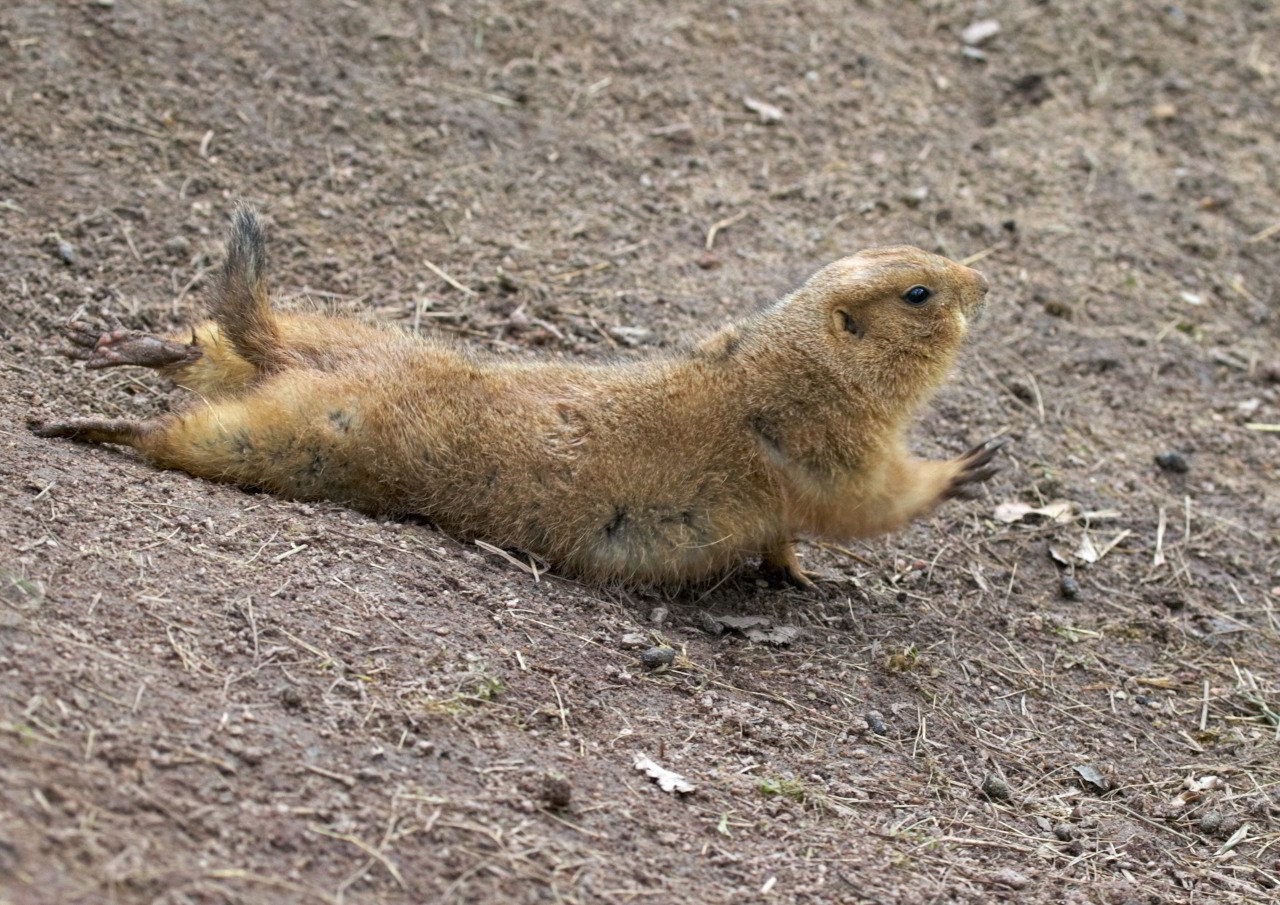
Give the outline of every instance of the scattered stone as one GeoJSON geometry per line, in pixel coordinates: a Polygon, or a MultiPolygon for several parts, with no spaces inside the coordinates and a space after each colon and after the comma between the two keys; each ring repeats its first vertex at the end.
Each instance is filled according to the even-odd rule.
{"type": "Polygon", "coordinates": [[[866,714],[866,720],[869,728],[872,733],[878,735],[887,735],[887,726],[881,713],[873,710],[866,714]]]}
{"type": "Polygon", "coordinates": [[[1176,106],[1170,103],[1165,102],[1154,105],[1151,111],[1152,118],[1158,121],[1166,121],[1171,120],[1177,117],[1178,113],[1176,106]]]}
{"type": "Polygon", "coordinates": [[[698,616],[699,627],[707,634],[717,637],[723,634],[726,628],[724,624],[718,619],[706,611],[701,611],[698,616]]]}
{"type": "Polygon", "coordinates": [[[996,801],[1008,801],[1012,798],[1009,786],[1004,780],[994,773],[988,773],[984,778],[981,785],[981,791],[989,798],[996,801]]]}
{"type": "Polygon", "coordinates": [[[927,186],[920,186],[909,191],[902,195],[901,199],[903,203],[912,208],[918,207],[928,198],[929,190],[927,186]]]}
{"type": "Polygon", "coordinates": [[[65,240],[59,240],[55,249],[55,256],[64,263],[70,266],[76,265],[77,259],[77,254],[73,245],[65,240]]]}
{"type": "Polygon", "coordinates": [[[185,237],[180,235],[176,235],[167,240],[164,244],[164,250],[170,257],[184,257],[188,255],[190,251],[190,241],[185,237]]]}
{"type": "Polygon", "coordinates": [[[973,22],[961,32],[960,37],[963,43],[970,46],[977,46],[986,42],[1000,33],[1002,29],[1001,24],[996,20],[988,19],[973,22]]]}
{"type": "Polygon", "coordinates": [[[722,262],[713,252],[704,252],[696,259],[696,263],[699,268],[706,270],[710,270],[720,267],[722,262]]]}
{"type": "Polygon", "coordinates": [[[1078,581],[1071,574],[1062,574],[1060,577],[1060,591],[1063,598],[1070,600],[1076,600],[1080,598],[1081,589],[1078,581]]]}
{"type": "Polygon", "coordinates": [[[645,755],[637,755],[634,761],[635,768],[643,772],[651,778],[655,780],[664,791],[685,794],[690,794],[696,791],[696,787],[684,777],[663,767],[645,755]]]}
{"type": "Polygon", "coordinates": [[[1053,832],[1056,838],[1063,842],[1068,842],[1072,841],[1074,834],[1074,830],[1070,824],[1060,823],[1053,826],[1053,832]]]}
{"type": "Polygon", "coordinates": [[[784,118],[785,114],[779,107],[745,95],[743,99],[744,106],[752,112],[756,113],[761,123],[766,125],[781,122],[784,118]]]}
{"type": "Polygon", "coordinates": [[[652,331],[646,328],[631,326],[615,326],[608,329],[609,335],[614,339],[629,347],[636,347],[648,341],[652,336],[652,331]]]}
{"type": "Polygon", "coordinates": [[[631,632],[622,635],[619,641],[620,647],[625,650],[630,649],[638,649],[644,647],[647,642],[646,636],[641,633],[635,632],[631,632]]]}
{"type": "Polygon", "coordinates": [[[1163,470],[1179,474],[1184,474],[1188,472],[1190,467],[1189,462],[1185,455],[1177,451],[1172,451],[1159,452],[1154,458],[1155,463],[1163,470]]]}
{"type": "Polygon", "coordinates": [[[659,627],[667,622],[669,615],[669,610],[665,607],[655,607],[650,611],[649,620],[652,624],[659,627]]]}
{"type": "Polygon", "coordinates": [[[1221,812],[1214,810],[1202,815],[1199,821],[1199,830],[1207,835],[1212,835],[1217,834],[1223,822],[1223,816],[1221,812]]]}
{"type": "Polygon", "coordinates": [[[548,808],[555,810],[564,810],[570,806],[572,797],[572,787],[567,778],[558,774],[548,774],[544,778],[540,794],[542,800],[548,808]]]}
{"type": "Polygon", "coordinates": [[[1031,883],[1030,879],[1024,875],[1010,868],[1000,870],[991,877],[995,883],[1016,890],[1025,888],[1031,883]]]}
{"type": "Polygon", "coordinates": [[[1222,816],[1217,831],[1218,836],[1227,837],[1233,836],[1243,825],[1243,820],[1239,815],[1229,813],[1222,816]]]}
{"type": "Polygon", "coordinates": [[[669,647],[651,647],[641,653],[640,660],[647,669],[653,670],[671,665],[674,661],[676,651],[669,647]]]}

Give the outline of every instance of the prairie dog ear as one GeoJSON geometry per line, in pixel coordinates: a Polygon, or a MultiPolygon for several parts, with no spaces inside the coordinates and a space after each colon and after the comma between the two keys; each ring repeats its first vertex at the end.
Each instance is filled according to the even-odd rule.
{"type": "Polygon", "coordinates": [[[731,357],[737,350],[741,343],[742,335],[740,328],[736,326],[729,326],[715,333],[698,343],[694,348],[698,353],[709,358],[724,359],[731,357]]]}

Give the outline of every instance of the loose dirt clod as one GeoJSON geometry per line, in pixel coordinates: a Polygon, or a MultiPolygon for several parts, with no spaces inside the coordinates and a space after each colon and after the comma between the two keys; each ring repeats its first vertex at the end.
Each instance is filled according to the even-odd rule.
{"type": "Polygon", "coordinates": [[[1166,451],[1157,454],[1154,458],[1157,465],[1163,470],[1179,474],[1186,474],[1190,469],[1190,465],[1186,456],[1179,451],[1166,451]]]}
{"type": "Polygon", "coordinates": [[[652,647],[643,651],[640,656],[641,663],[648,669],[652,670],[670,666],[675,660],[675,651],[669,647],[652,647]]]}
{"type": "Polygon", "coordinates": [[[980,789],[987,797],[997,801],[1007,801],[1011,799],[1011,792],[1007,783],[995,773],[989,773],[984,778],[980,789]]]}

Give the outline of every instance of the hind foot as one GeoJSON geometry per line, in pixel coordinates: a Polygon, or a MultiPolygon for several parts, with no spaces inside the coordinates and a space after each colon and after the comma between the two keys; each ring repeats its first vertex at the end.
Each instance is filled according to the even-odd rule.
{"type": "Polygon", "coordinates": [[[32,425],[32,431],[38,436],[46,438],[63,438],[91,442],[135,446],[137,441],[149,431],[151,425],[147,422],[140,422],[123,419],[76,418],[32,425]]]}
{"type": "Polygon", "coordinates": [[[792,542],[785,542],[763,552],[760,568],[761,574],[771,586],[776,586],[788,584],[803,590],[815,590],[817,586],[811,578],[801,567],[792,542]]]}
{"type": "Polygon", "coordinates": [[[1000,470],[1000,466],[989,464],[1006,442],[1005,438],[995,438],[970,449],[956,461],[960,466],[960,470],[951,480],[943,495],[943,499],[972,499],[976,492],[976,485],[986,481],[1000,470]]]}
{"type": "Polygon", "coordinates": [[[87,368],[96,369],[121,365],[134,365],[155,368],[189,365],[202,355],[193,333],[192,341],[186,344],[164,339],[155,335],[127,329],[114,315],[104,310],[100,312],[101,322],[71,321],[60,330],[71,345],[62,351],[67,357],[84,361],[87,368]]]}

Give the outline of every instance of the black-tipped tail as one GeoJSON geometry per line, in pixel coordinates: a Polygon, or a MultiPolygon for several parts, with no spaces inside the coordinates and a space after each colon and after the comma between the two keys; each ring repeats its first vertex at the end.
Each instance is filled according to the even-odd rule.
{"type": "Polygon", "coordinates": [[[261,373],[272,373],[288,367],[290,358],[281,343],[276,323],[270,307],[266,276],[267,260],[265,234],[260,218],[251,207],[241,203],[236,208],[227,242],[227,257],[212,297],[212,311],[222,333],[240,355],[261,373]]]}

